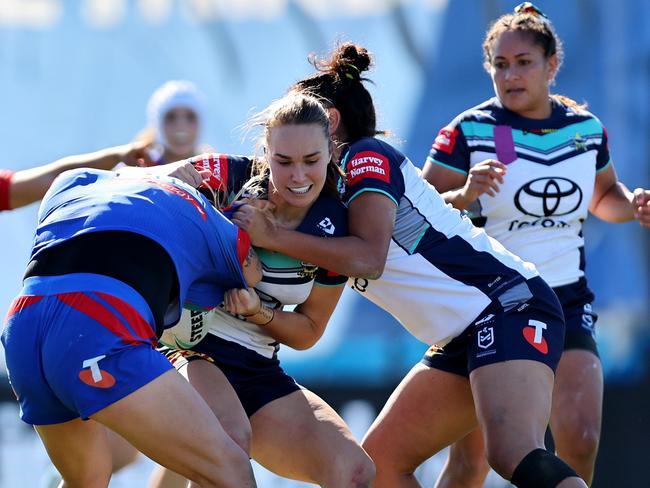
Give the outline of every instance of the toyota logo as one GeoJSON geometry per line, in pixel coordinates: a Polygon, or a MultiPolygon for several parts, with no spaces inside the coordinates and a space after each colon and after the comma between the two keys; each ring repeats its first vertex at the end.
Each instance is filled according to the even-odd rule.
{"type": "Polygon", "coordinates": [[[582,201],[582,191],[576,183],[568,179],[560,177],[546,177],[536,179],[529,182],[520,188],[516,193],[514,199],[515,206],[524,214],[536,217],[560,216],[569,214],[575,211],[580,205],[582,201]]]}

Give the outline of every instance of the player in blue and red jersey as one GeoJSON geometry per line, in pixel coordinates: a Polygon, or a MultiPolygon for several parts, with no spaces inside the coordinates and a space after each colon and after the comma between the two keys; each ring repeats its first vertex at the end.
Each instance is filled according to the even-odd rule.
{"type": "MultiPolygon", "coordinates": [[[[31,258],[26,271],[23,289],[8,311],[2,341],[5,347],[9,377],[21,407],[21,419],[34,425],[57,469],[70,486],[107,486],[111,470],[111,457],[103,425],[117,432],[152,459],[179,472],[202,486],[255,486],[247,455],[223,431],[207,404],[154,347],[163,330],[178,321],[183,304],[207,310],[220,304],[227,289],[246,287],[260,279],[259,263],[244,232],[240,231],[192,187],[173,177],[143,176],[136,167],[119,173],[85,169],[66,172],[57,178],[43,200],[31,258]],[[172,425],[175,429],[161,429],[160,425],[172,425]]],[[[159,172],[182,168],[198,186],[201,175],[184,161],[159,172]]]]}

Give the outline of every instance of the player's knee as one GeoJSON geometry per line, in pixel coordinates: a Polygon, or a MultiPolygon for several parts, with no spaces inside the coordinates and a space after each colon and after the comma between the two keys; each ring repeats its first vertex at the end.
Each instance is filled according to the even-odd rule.
{"type": "Polygon", "coordinates": [[[235,428],[227,428],[224,426],[228,434],[231,438],[246,454],[250,455],[251,449],[252,435],[252,431],[250,425],[245,425],[243,426],[239,426],[235,428]]]}
{"type": "Polygon", "coordinates": [[[486,457],[490,467],[505,479],[510,479],[519,459],[517,458],[516,453],[507,443],[501,442],[497,442],[491,441],[486,447],[486,457]]]}
{"type": "Polygon", "coordinates": [[[484,454],[481,453],[476,455],[467,455],[450,457],[449,461],[445,469],[447,473],[458,485],[467,486],[482,486],[484,481],[488,474],[490,468],[484,454]]]}
{"type": "Polygon", "coordinates": [[[551,453],[543,449],[535,449],[526,455],[522,461],[517,466],[512,474],[511,483],[518,488],[552,488],[556,487],[563,481],[568,478],[578,476],[575,471],[560,459],[551,453]]]}
{"type": "Polygon", "coordinates": [[[188,473],[184,475],[202,487],[242,486],[241,483],[253,480],[252,470],[248,456],[242,449],[234,448],[222,448],[220,452],[218,463],[214,463],[202,464],[202,467],[195,467],[188,473]]]}
{"type": "Polygon", "coordinates": [[[78,473],[66,475],[63,476],[64,485],[68,488],[105,488],[108,484],[111,477],[111,473],[109,469],[89,469],[78,473]]]}
{"type": "Polygon", "coordinates": [[[322,486],[333,486],[351,488],[366,488],[372,486],[375,476],[375,467],[373,462],[370,458],[361,448],[353,451],[340,452],[329,459],[329,461],[321,462],[312,465],[312,470],[309,474],[313,481],[322,486]]]}
{"type": "Polygon", "coordinates": [[[350,470],[350,483],[346,485],[355,488],[366,488],[371,487],[375,477],[375,467],[373,462],[368,456],[364,455],[354,462],[350,470]]]}
{"type": "Polygon", "coordinates": [[[133,463],[138,459],[139,455],[139,451],[134,447],[129,444],[122,449],[121,449],[119,453],[113,453],[112,472],[115,473],[127,466],[133,463]]]}
{"type": "Polygon", "coordinates": [[[555,435],[558,451],[562,454],[573,459],[584,460],[589,460],[595,458],[598,450],[600,435],[600,429],[592,423],[577,421],[561,426],[559,433],[555,435]]]}

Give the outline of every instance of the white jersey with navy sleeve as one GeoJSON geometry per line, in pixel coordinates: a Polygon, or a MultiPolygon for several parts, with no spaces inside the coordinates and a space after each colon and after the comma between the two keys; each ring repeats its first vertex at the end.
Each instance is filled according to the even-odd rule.
{"type": "Polygon", "coordinates": [[[487,232],[514,253],[535,264],[543,278],[554,288],[576,282],[584,275],[584,243],[582,235],[582,223],[586,217],[593,192],[596,174],[610,164],[606,130],[597,118],[587,111],[569,107],[553,99],[551,117],[541,120],[523,118],[505,108],[494,98],[459,115],[451,124],[440,131],[432,147],[428,161],[466,175],[473,166],[487,159],[497,159],[507,165],[507,172],[496,196],[482,195],[468,210],[475,223],[484,227],[487,232]]]}
{"type": "MultiPolygon", "coordinates": [[[[309,297],[313,286],[344,286],[347,278],[305,262],[277,253],[256,248],[262,267],[262,280],[254,287],[262,303],[268,307],[281,310],[284,306],[301,304],[309,297]]],[[[279,349],[279,343],[264,331],[263,327],[248,322],[230,314],[221,309],[216,309],[206,314],[205,318],[211,324],[210,333],[253,350],[266,357],[273,357],[279,349]]],[[[306,217],[296,230],[305,233],[322,237],[347,236],[347,210],[341,201],[322,194],[311,208],[306,217]]]]}
{"type": "MultiPolygon", "coordinates": [[[[262,280],[254,287],[263,304],[271,308],[281,310],[284,306],[301,304],[309,297],[313,286],[344,286],[348,278],[310,264],[278,253],[255,248],[262,265],[262,280]]],[[[221,308],[216,308],[206,312],[184,310],[182,320],[195,324],[200,321],[206,321],[209,328],[209,332],[221,338],[241,345],[267,358],[273,357],[279,348],[279,343],[259,326],[228,313],[221,308]]],[[[305,233],[322,237],[340,237],[348,234],[347,215],[347,208],[338,198],[322,193],[316,200],[296,230],[305,233]]],[[[250,160],[243,157],[227,155],[220,155],[218,159],[219,169],[218,174],[229,175],[227,186],[228,196],[236,195],[249,178],[250,160]]]]}
{"type": "Polygon", "coordinates": [[[349,281],[353,288],[396,317],[409,332],[425,343],[443,345],[459,334],[494,300],[499,300],[506,310],[529,298],[531,294],[526,284],[527,279],[538,276],[534,266],[519,259],[480,229],[473,226],[470,220],[445,202],[434,188],[422,179],[420,171],[404,155],[388,144],[375,138],[363,138],[348,147],[340,164],[348,176],[345,200],[349,203],[362,193],[369,191],[383,193],[397,205],[396,220],[384,272],[378,280],[355,279],[349,281]]]}

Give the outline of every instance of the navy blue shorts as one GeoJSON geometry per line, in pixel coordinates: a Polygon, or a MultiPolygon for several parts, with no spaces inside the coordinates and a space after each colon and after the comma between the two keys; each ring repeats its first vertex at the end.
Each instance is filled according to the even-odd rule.
{"type": "Polygon", "coordinates": [[[27,278],[20,295],[15,299],[6,316],[6,326],[2,336],[10,381],[20,405],[22,421],[36,425],[45,425],[65,422],[80,417],[84,419],[133,392],[172,368],[168,360],[154,349],[157,341],[151,312],[146,302],[134,289],[115,279],[100,275],[77,273],[69,275],[27,278]]]}
{"type": "Polygon", "coordinates": [[[237,343],[220,338],[212,334],[208,334],[205,338],[190,350],[176,350],[165,347],[158,348],[172,363],[177,370],[189,362],[196,360],[206,360],[214,364],[222,371],[235,391],[249,418],[258,410],[270,402],[301,389],[294,379],[284,372],[277,357],[267,358],[237,343]]]}
{"type": "Polygon", "coordinates": [[[537,361],[545,364],[555,371],[563,350],[565,327],[561,306],[553,290],[540,278],[536,277],[525,282],[533,296],[505,310],[497,299],[485,309],[469,327],[443,347],[431,346],[425,354],[421,362],[430,367],[467,377],[471,371],[482,366],[510,360],[524,359],[537,361]]]}
{"type": "Polygon", "coordinates": [[[553,289],[562,305],[565,318],[566,328],[564,350],[577,349],[591,351],[594,355],[599,356],[595,334],[595,326],[598,316],[592,309],[592,304],[594,299],[594,295],[588,287],[585,279],[581,278],[579,281],[565,286],[557,287],[553,289]]]}

